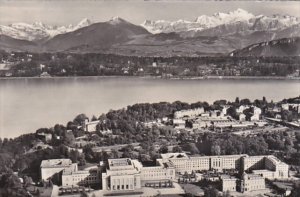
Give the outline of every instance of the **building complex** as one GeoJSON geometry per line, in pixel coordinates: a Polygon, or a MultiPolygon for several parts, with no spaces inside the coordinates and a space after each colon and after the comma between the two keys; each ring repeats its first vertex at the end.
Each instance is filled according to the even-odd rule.
{"type": "Polygon", "coordinates": [[[144,187],[172,187],[174,181],[177,181],[180,176],[186,173],[200,173],[204,174],[209,171],[214,172],[218,172],[219,176],[218,180],[222,181],[222,191],[237,191],[246,192],[256,190],[265,189],[265,179],[287,179],[289,176],[289,166],[272,155],[256,156],[249,156],[245,154],[237,155],[201,156],[189,156],[184,153],[168,153],[161,154],[161,158],[156,160],[156,164],[151,166],[145,166],[138,160],[128,158],[112,159],[108,159],[107,167],[103,170],[95,169],[89,171],[85,170],[79,171],[76,163],[72,163],[70,159],[64,159],[44,160],[41,164],[41,175],[43,180],[49,179],[57,173],[61,173],[62,186],[67,187],[78,185],[99,184],[102,182],[102,189],[107,192],[134,191],[140,190],[144,187]],[[229,176],[224,173],[226,170],[238,172],[235,176],[229,176]]]}

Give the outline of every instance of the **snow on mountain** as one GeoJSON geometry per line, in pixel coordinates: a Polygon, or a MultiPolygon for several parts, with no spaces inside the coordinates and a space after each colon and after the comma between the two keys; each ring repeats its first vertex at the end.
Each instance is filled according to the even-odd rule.
{"type": "Polygon", "coordinates": [[[270,30],[277,30],[287,28],[297,24],[299,24],[300,21],[299,18],[291,16],[286,16],[288,15],[283,16],[279,15],[274,15],[269,17],[260,15],[250,20],[254,23],[253,24],[252,29],[258,31],[262,31],[267,29],[270,30]]]}
{"type": "Polygon", "coordinates": [[[87,18],[85,18],[81,20],[73,29],[75,29],[76,30],[81,28],[84,27],[91,25],[93,23],[87,18]]]}
{"type": "Polygon", "coordinates": [[[73,25],[65,26],[53,26],[44,24],[41,22],[36,22],[31,24],[23,23],[14,23],[6,26],[4,25],[0,25],[0,35],[4,35],[9,36],[16,39],[33,41],[36,40],[44,39],[53,37],[59,34],[61,34],[74,31],[83,27],[85,27],[93,23],[88,19],[86,18],[82,20],[76,25],[74,27],[73,25]]]}
{"type": "Polygon", "coordinates": [[[202,25],[206,26],[206,28],[216,27],[216,26],[225,24],[238,22],[243,21],[249,21],[252,17],[253,19],[254,15],[240,8],[236,10],[228,13],[216,13],[211,16],[202,15],[196,19],[196,22],[201,24],[202,25]]]}
{"type": "MultiPolygon", "coordinates": [[[[160,20],[156,21],[146,20],[144,23],[140,24],[150,32],[155,34],[159,33],[182,32],[187,32],[192,31],[197,32],[220,26],[223,26],[235,24],[235,25],[242,24],[243,26],[247,25],[250,30],[260,31],[279,30],[285,28],[287,28],[300,23],[299,18],[294,17],[285,15],[285,16],[280,15],[268,16],[264,16],[262,15],[256,16],[240,8],[234,11],[226,13],[216,13],[210,16],[204,15],[197,17],[195,21],[178,20],[173,22],[169,21],[160,20]]],[[[246,28],[244,27],[239,29],[244,29],[246,28]]]]}
{"type": "Polygon", "coordinates": [[[107,22],[113,25],[116,25],[122,23],[125,23],[123,22],[128,23],[127,21],[118,16],[114,16],[116,17],[113,17],[107,22]]]}
{"type": "Polygon", "coordinates": [[[200,23],[183,20],[173,21],[174,22],[170,21],[160,20],[156,21],[146,20],[141,26],[148,30],[150,32],[154,34],[161,33],[179,32],[186,31],[195,30],[193,31],[201,30],[205,28],[205,26],[200,24],[200,23]]]}
{"type": "Polygon", "coordinates": [[[235,11],[227,13],[215,13],[214,15],[210,16],[204,15],[197,17],[195,21],[179,20],[174,22],[161,20],[155,21],[147,20],[142,24],[141,25],[149,31],[153,33],[168,33],[172,32],[193,31],[199,31],[210,28],[215,27],[219,25],[241,21],[248,21],[255,16],[247,11],[240,9],[235,10],[235,11]]]}

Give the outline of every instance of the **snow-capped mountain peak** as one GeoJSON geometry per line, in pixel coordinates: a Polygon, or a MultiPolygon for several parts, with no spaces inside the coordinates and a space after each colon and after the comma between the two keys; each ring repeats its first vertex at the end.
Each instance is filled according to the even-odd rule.
{"type": "Polygon", "coordinates": [[[150,32],[155,34],[158,33],[181,32],[196,32],[218,27],[221,26],[228,26],[233,25],[238,26],[240,25],[242,27],[235,27],[235,29],[241,30],[245,30],[245,28],[252,30],[266,31],[270,30],[286,28],[299,23],[299,19],[296,17],[286,15],[282,16],[280,15],[272,16],[268,16],[260,15],[256,16],[243,9],[239,8],[235,10],[225,13],[220,12],[210,15],[202,15],[198,17],[193,21],[187,21],[182,19],[175,21],[167,21],[159,20],[155,21],[147,20],[140,24],[150,32]]]}
{"type": "Polygon", "coordinates": [[[92,24],[91,20],[87,19],[89,18],[85,18],[81,20],[75,27],[77,29],[87,26],[91,25],[92,24]]]}
{"type": "Polygon", "coordinates": [[[127,22],[127,21],[118,16],[115,16],[111,18],[108,22],[113,25],[119,24],[122,23],[127,22]]]}
{"type": "Polygon", "coordinates": [[[149,31],[153,33],[160,33],[162,32],[167,33],[171,32],[192,31],[200,31],[209,28],[215,27],[219,25],[241,21],[248,21],[252,18],[256,16],[244,10],[239,8],[239,9],[232,11],[233,12],[223,13],[219,12],[214,14],[210,16],[204,15],[197,17],[195,21],[189,21],[181,19],[180,19],[176,21],[172,21],[156,20],[158,21],[145,20],[141,25],[149,31]]]}
{"type": "Polygon", "coordinates": [[[223,24],[236,22],[241,21],[247,21],[254,17],[254,15],[242,9],[238,8],[238,9],[231,12],[226,13],[222,13],[220,12],[216,13],[211,16],[203,15],[198,17],[196,20],[197,23],[202,23],[204,26],[206,22],[206,25],[209,27],[215,27],[215,26],[223,24]]]}
{"type": "Polygon", "coordinates": [[[65,33],[77,30],[78,29],[91,25],[93,23],[88,19],[86,18],[82,20],[75,26],[71,24],[67,26],[55,26],[47,25],[39,21],[40,22],[35,22],[31,24],[19,22],[20,23],[13,23],[9,25],[5,26],[6,25],[0,25],[0,34],[9,36],[13,38],[32,41],[37,40],[50,38],[56,36],[56,35],[65,33]]]}

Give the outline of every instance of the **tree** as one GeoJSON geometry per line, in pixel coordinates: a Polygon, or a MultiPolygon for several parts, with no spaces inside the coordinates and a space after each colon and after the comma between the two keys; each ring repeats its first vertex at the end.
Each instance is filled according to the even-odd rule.
{"type": "Polygon", "coordinates": [[[214,155],[220,155],[221,153],[221,149],[219,145],[218,144],[214,144],[211,148],[211,154],[214,155]]]}
{"type": "Polygon", "coordinates": [[[82,122],[86,121],[84,120],[89,118],[84,114],[80,114],[76,116],[73,122],[78,125],[81,125],[82,123],[82,122]]]}
{"type": "Polygon", "coordinates": [[[67,130],[64,134],[64,142],[66,145],[73,146],[73,145],[75,141],[75,137],[72,131],[68,131],[67,133],[67,130]]]}
{"type": "Polygon", "coordinates": [[[199,154],[199,151],[195,144],[196,143],[190,143],[183,145],[183,150],[186,151],[190,152],[192,155],[199,154]]]}
{"type": "Polygon", "coordinates": [[[69,156],[69,157],[72,161],[73,163],[77,163],[79,156],[79,152],[76,150],[71,150],[69,156]]]}
{"type": "Polygon", "coordinates": [[[235,102],[236,104],[240,104],[240,102],[239,97],[236,97],[235,102]]]}
{"type": "Polygon", "coordinates": [[[24,177],[24,186],[25,188],[31,185],[32,183],[33,182],[31,177],[25,176],[24,177]]]}
{"type": "Polygon", "coordinates": [[[206,188],[204,191],[204,196],[207,197],[218,197],[218,190],[216,188],[209,186],[211,187],[206,188]]]}
{"type": "Polygon", "coordinates": [[[300,195],[300,182],[299,181],[295,183],[293,189],[291,193],[291,197],[299,197],[300,195]]]}
{"type": "Polygon", "coordinates": [[[223,197],[231,197],[230,191],[228,190],[225,192],[223,192],[223,197]]]}
{"type": "Polygon", "coordinates": [[[91,119],[91,121],[96,121],[97,119],[97,118],[94,114],[91,119]]]}
{"type": "Polygon", "coordinates": [[[173,153],[180,152],[178,153],[182,152],[182,150],[180,146],[174,146],[172,151],[173,153]]]}
{"type": "Polygon", "coordinates": [[[160,153],[164,153],[162,154],[167,153],[168,153],[168,147],[165,145],[164,145],[160,147],[159,152],[160,153]]]}
{"type": "Polygon", "coordinates": [[[242,99],[240,102],[241,105],[251,105],[251,101],[248,99],[242,99]]]}
{"type": "Polygon", "coordinates": [[[80,193],[80,197],[88,197],[88,194],[84,191],[80,193]]]}
{"type": "Polygon", "coordinates": [[[298,131],[296,131],[295,134],[296,140],[297,138],[298,143],[300,143],[300,132],[298,131]]]}
{"type": "Polygon", "coordinates": [[[39,197],[40,195],[40,190],[38,188],[36,191],[36,196],[39,197]]]}

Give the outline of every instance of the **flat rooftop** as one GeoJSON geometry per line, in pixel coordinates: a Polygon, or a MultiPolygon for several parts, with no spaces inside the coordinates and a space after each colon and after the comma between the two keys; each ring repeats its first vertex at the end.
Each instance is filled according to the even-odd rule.
{"type": "Polygon", "coordinates": [[[110,167],[114,167],[127,166],[132,165],[131,159],[129,158],[123,158],[121,159],[108,159],[108,162],[110,167]]]}
{"type": "Polygon", "coordinates": [[[223,174],[225,175],[221,175],[220,178],[223,180],[237,180],[237,178],[229,175],[223,174]]]}
{"type": "Polygon", "coordinates": [[[50,159],[48,160],[43,160],[41,163],[41,168],[59,167],[69,166],[72,165],[72,161],[69,159],[50,159]]]}
{"type": "Polygon", "coordinates": [[[190,158],[185,154],[187,153],[167,153],[165,154],[161,154],[161,157],[164,159],[168,159],[183,158],[190,158]]]}

